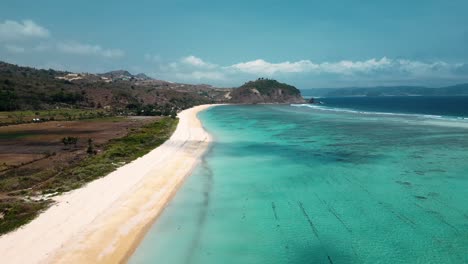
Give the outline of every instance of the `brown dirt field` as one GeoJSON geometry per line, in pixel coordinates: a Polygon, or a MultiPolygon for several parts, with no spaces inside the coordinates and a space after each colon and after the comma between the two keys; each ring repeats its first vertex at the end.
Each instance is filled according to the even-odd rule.
{"type": "Polygon", "coordinates": [[[29,154],[25,153],[21,155],[15,155],[3,153],[0,153],[0,161],[3,161],[1,166],[0,164],[0,171],[2,170],[1,167],[2,165],[4,166],[7,165],[11,165],[16,166],[21,164],[22,163],[26,163],[31,161],[32,160],[36,160],[41,158],[44,157],[44,154],[29,154]],[[3,163],[5,163],[5,165],[3,165],[3,163]]]}
{"type": "Polygon", "coordinates": [[[159,119],[158,117],[149,117],[145,118],[137,117],[129,117],[125,118],[110,118],[98,120],[70,121],[55,121],[40,123],[32,123],[0,127],[0,177],[10,174],[14,169],[18,175],[24,175],[30,172],[35,172],[52,167],[63,166],[80,160],[86,156],[87,142],[89,137],[92,139],[96,150],[99,151],[101,146],[112,139],[122,137],[126,135],[130,129],[134,129],[159,119]],[[69,136],[78,138],[78,142],[76,147],[65,147],[61,140],[69,136]]]}

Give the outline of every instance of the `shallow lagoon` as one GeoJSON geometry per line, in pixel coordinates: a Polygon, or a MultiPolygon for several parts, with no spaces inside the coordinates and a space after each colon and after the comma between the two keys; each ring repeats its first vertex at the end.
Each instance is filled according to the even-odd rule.
{"type": "Polygon", "coordinates": [[[422,116],[399,116],[326,111],[304,107],[260,105],[256,106],[219,106],[202,113],[200,117],[206,128],[215,138],[214,144],[194,173],[190,176],[147,235],[131,259],[131,263],[339,263],[468,263],[468,130],[464,124],[453,121],[432,120],[422,116]]]}

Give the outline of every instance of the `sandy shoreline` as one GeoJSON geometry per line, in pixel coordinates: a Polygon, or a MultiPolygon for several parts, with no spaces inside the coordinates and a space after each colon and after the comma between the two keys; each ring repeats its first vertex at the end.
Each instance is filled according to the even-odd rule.
{"type": "Polygon", "coordinates": [[[30,223],[15,231],[0,237],[0,254],[3,263],[119,263],[128,259],[146,232],[185,179],[191,172],[210,143],[211,137],[203,128],[197,117],[198,113],[212,106],[204,105],[182,111],[179,115],[180,120],[176,130],[169,140],[146,155],[89,184],[82,188],[55,198],[58,202],[30,223]]]}

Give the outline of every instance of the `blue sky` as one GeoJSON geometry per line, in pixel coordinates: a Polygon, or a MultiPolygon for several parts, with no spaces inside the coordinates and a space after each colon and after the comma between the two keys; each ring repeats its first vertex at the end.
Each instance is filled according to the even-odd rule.
{"type": "Polygon", "coordinates": [[[109,1],[1,0],[0,5],[0,59],[8,62],[44,68],[52,68],[83,72],[101,72],[118,69],[127,69],[134,73],[142,72],[159,79],[192,83],[206,83],[225,87],[236,86],[256,77],[269,77],[293,84],[300,88],[389,85],[417,85],[440,86],[468,81],[468,0],[362,1],[341,0],[311,1],[202,1],[109,1]]]}

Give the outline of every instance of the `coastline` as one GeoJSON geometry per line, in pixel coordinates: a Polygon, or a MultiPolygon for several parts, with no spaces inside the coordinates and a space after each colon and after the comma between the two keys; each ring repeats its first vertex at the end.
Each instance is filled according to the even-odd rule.
{"type": "Polygon", "coordinates": [[[207,149],[212,139],[204,129],[197,117],[198,113],[215,105],[201,105],[182,111],[179,115],[179,123],[173,135],[163,144],[146,155],[83,187],[55,198],[56,203],[31,222],[17,230],[0,237],[0,253],[5,263],[120,263],[128,259],[153,223],[176,192],[185,179],[191,172],[207,149]]]}

